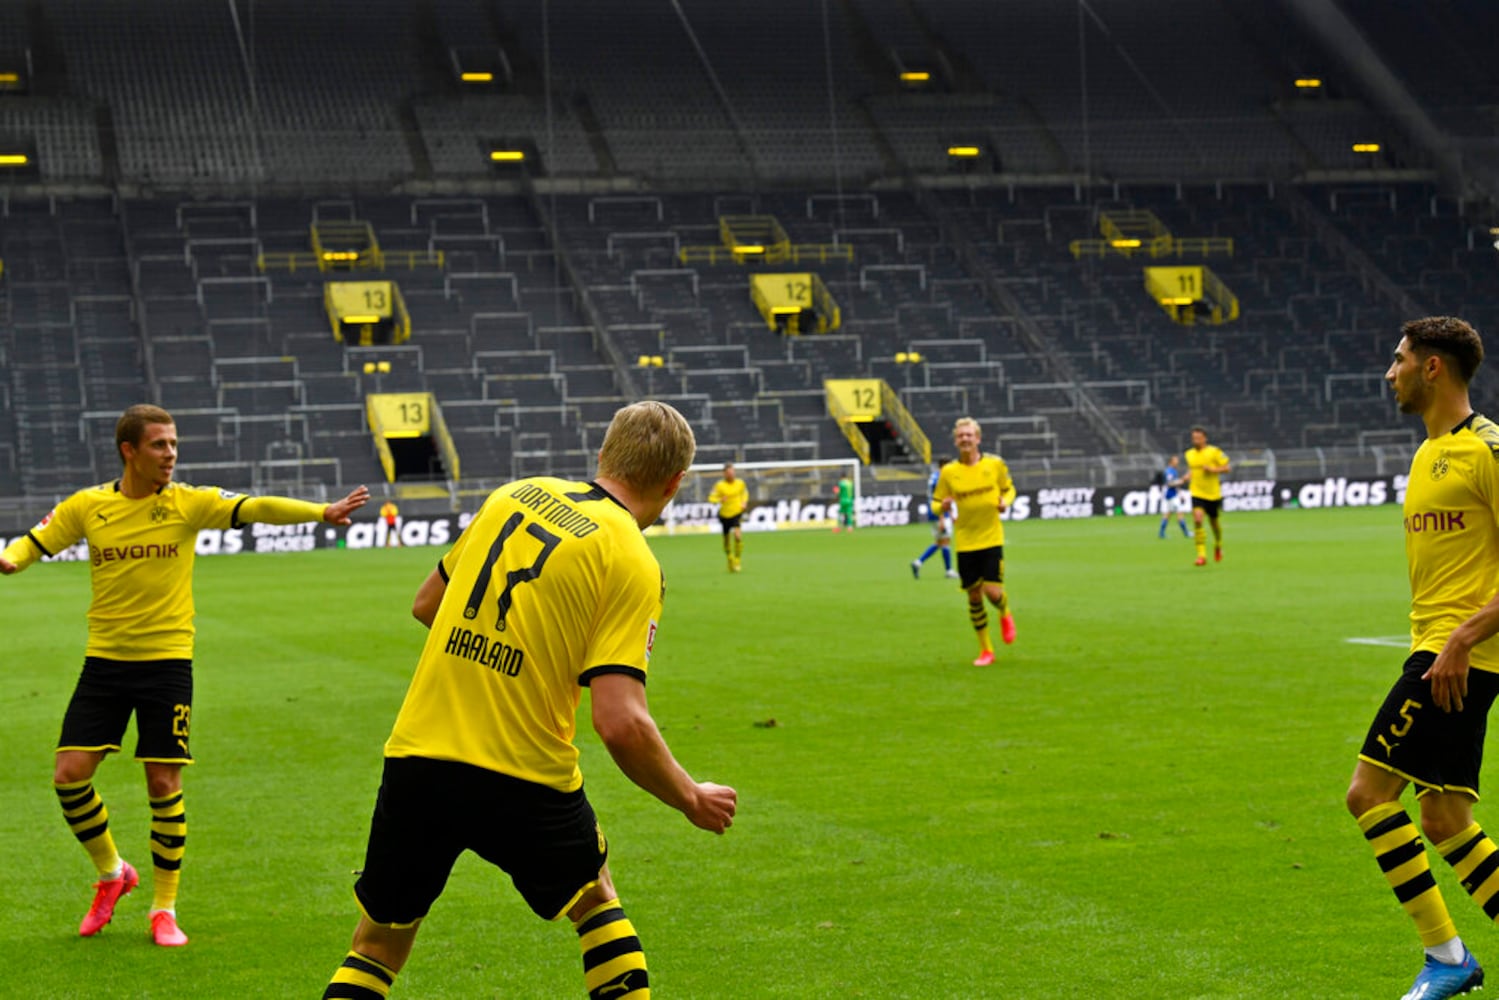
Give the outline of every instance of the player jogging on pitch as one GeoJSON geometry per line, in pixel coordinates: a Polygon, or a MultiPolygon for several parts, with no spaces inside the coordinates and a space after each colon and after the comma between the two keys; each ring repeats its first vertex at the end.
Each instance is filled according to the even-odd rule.
{"type": "Polygon", "coordinates": [[[965,416],[956,421],[952,434],[959,458],[943,466],[933,496],[947,515],[956,511],[954,539],[960,586],[967,594],[970,621],[978,639],[981,653],[973,665],[986,666],[995,662],[985,599],[999,611],[1002,640],[1008,645],[1016,639],[1016,629],[1004,587],[1003,564],[1004,531],[1001,516],[1018,494],[1004,461],[996,455],[980,452],[981,430],[976,420],[965,416]]]}
{"type": "Polygon", "coordinates": [[[708,502],[719,504],[718,515],[723,535],[723,546],[729,572],[740,572],[742,567],[743,531],[741,521],[749,500],[747,482],[737,477],[734,463],[728,462],[723,465],[723,476],[714,486],[708,498],[708,502]]]}
{"type": "Polygon", "coordinates": [[[943,510],[942,504],[933,498],[940,475],[940,463],[934,463],[927,485],[927,511],[926,516],[933,533],[933,542],[911,565],[913,577],[919,580],[920,568],[933,554],[940,550],[942,554],[946,577],[955,579],[959,574],[953,569],[951,552],[952,516],[943,510]]]}
{"type": "Polygon", "coordinates": [[[1184,453],[1189,472],[1189,488],[1193,513],[1196,554],[1195,566],[1206,565],[1206,538],[1203,523],[1205,514],[1214,533],[1214,561],[1222,561],[1222,537],[1221,518],[1222,496],[1221,475],[1231,471],[1231,464],[1227,455],[1219,447],[1208,444],[1206,429],[1197,425],[1191,429],[1192,447],[1184,453]]]}

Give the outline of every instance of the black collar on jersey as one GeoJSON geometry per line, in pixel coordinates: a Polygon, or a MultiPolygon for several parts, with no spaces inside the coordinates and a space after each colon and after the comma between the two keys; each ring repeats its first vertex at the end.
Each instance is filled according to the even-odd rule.
{"type": "MultiPolygon", "coordinates": [[[[113,489],[117,494],[122,492],[121,486],[122,480],[118,479],[113,482],[113,489]]],[[[154,490],[153,493],[158,496],[165,490],[166,486],[171,484],[167,484],[154,490]]]]}
{"type": "Polygon", "coordinates": [[[1456,433],[1461,430],[1470,426],[1478,415],[1474,410],[1467,417],[1454,427],[1451,433],[1456,433]]]}
{"type": "Polygon", "coordinates": [[[594,501],[606,499],[611,501],[623,509],[629,510],[624,504],[595,481],[588,481],[589,490],[582,492],[563,494],[566,498],[575,502],[581,502],[594,501]]]}

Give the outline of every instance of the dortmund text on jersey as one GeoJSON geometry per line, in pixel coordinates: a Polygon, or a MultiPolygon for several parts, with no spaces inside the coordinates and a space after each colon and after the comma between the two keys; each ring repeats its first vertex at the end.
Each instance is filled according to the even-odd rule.
{"type": "Polygon", "coordinates": [[[626,673],[644,680],[664,596],[662,573],[631,513],[597,485],[550,478],[534,478],[511,483],[494,492],[439,565],[447,586],[386,749],[387,757],[416,756],[466,762],[566,792],[582,784],[573,738],[581,688],[601,673],[626,673]]]}

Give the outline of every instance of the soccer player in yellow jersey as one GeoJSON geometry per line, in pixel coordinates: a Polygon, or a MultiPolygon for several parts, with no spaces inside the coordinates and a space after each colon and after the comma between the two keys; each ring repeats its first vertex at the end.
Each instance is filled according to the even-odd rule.
{"type": "Polygon", "coordinates": [[[1403,507],[1404,535],[1411,593],[1411,646],[1402,671],[1372,722],[1361,748],[1346,799],[1400,904],[1413,920],[1426,951],[1426,961],[1406,998],[1442,1000],[1483,984],[1483,972],[1460,938],[1429,867],[1427,851],[1400,799],[1407,785],[1415,785],[1421,831],[1490,919],[1499,917],[1499,851],[1474,818],[1488,712],[1499,691],[1499,545],[1499,425],[1472,411],[1468,386],[1484,356],[1480,337],[1468,323],[1452,317],[1430,317],[1406,323],[1386,376],[1400,411],[1421,416],[1427,436],[1413,457],[1403,507]]]}
{"type": "Polygon", "coordinates": [[[718,517],[723,531],[723,545],[729,572],[741,571],[742,548],[742,531],[741,520],[748,503],[748,487],[744,480],[737,477],[734,463],[728,461],[723,468],[723,477],[714,485],[708,499],[710,503],[719,503],[718,517]]]}
{"type": "Polygon", "coordinates": [[[978,637],[980,653],[973,665],[986,666],[994,662],[985,598],[999,610],[1002,640],[1010,645],[1017,633],[1003,584],[1003,525],[1000,516],[1016,498],[1016,490],[1004,461],[997,456],[980,452],[981,428],[975,419],[966,416],[956,421],[952,434],[959,458],[942,466],[933,495],[945,515],[956,513],[953,536],[960,586],[966,592],[971,623],[978,637]]]}
{"type": "Polygon", "coordinates": [[[39,524],[0,553],[0,574],[14,574],[85,539],[90,549],[93,599],[88,612],[89,630],[83,668],[62,723],[53,782],[67,822],[99,871],[94,900],[79,929],[82,936],[93,936],[111,921],[117,901],[140,882],[136,869],[120,858],[109,826],[108,813],[91,780],[106,755],[119,751],[132,712],[137,724],[136,759],[143,762],[151,815],[153,902],[148,921],[156,944],[182,946],[189,940],[176,924],[175,907],[186,834],[181,768],[192,760],[189,750],[194,626],[192,583],[196,536],[200,529],[237,527],[254,522],[285,524],[313,521],[347,525],[350,513],[366,502],[369,492],[362,486],[334,504],[317,504],[277,497],[253,498],[221,490],[175,483],[172,478],[179,452],[172,416],[157,406],[139,405],[128,408],[117,422],[116,437],[123,468],[118,480],[80,490],[61,502],[39,524]]]}
{"type": "Polygon", "coordinates": [[[619,901],[606,863],[607,845],[584,791],[573,741],[582,688],[590,688],[591,722],[617,765],[629,778],[702,829],[721,834],[732,822],[738,797],[731,787],[696,781],[675,761],[648,710],[644,687],[666,588],[661,571],[642,534],[675,495],[696,449],[694,435],[680,412],[648,400],[619,410],[605,434],[594,482],[574,482],[542,477],[519,480],[497,489],[416,594],[413,613],[430,631],[390,738],[356,898],[362,912],[350,950],[323,997],[362,1000],[386,997],[458,855],[469,849],[506,872],[533,912],[550,921],[567,915],[580,938],[586,989],[592,998],[644,1000],[650,996],[645,956],[619,901]]]}
{"type": "Polygon", "coordinates": [[[1227,455],[1219,448],[1208,443],[1206,430],[1199,425],[1191,429],[1192,447],[1185,452],[1193,514],[1197,566],[1206,565],[1206,538],[1203,523],[1205,513],[1214,533],[1214,561],[1222,561],[1222,533],[1220,517],[1222,500],[1221,475],[1231,471],[1231,463],[1227,455]]]}

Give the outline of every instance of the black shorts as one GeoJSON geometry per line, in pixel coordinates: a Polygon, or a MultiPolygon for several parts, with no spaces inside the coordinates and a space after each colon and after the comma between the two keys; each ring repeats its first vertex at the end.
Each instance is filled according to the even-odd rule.
{"type": "Polygon", "coordinates": [[[1467,694],[1462,712],[1445,713],[1433,703],[1430,682],[1420,678],[1436,660],[1436,654],[1418,650],[1405,661],[1402,674],[1389,693],[1371,725],[1358,758],[1399,775],[1417,785],[1417,796],[1433,791],[1460,792],[1477,799],[1488,713],[1499,691],[1499,675],[1487,671],[1469,670],[1467,694]]]}
{"type": "Polygon", "coordinates": [[[408,926],[425,917],[444,888],[455,861],[466,849],[505,871],[532,910],[548,921],[562,916],[598,878],[607,856],[607,845],[583,789],[568,793],[465,763],[416,757],[386,758],[371,825],[363,871],[354,888],[360,905],[371,922],[386,926],[408,926]]]}
{"type": "Polygon", "coordinates": [[[1194,496],[1190,499],[1193,509],[1202,509],[1209,518],[1217,518],[1220,514],[1222,503],[1221,499],[1208,499],[1194,496]]]}
{"type": "Polygon", "coordinates": [[[722,531],[726,536],[732,529],[740,527],[742,517],[744,516],[742,512],[731,517],[725,517],[720,514],[718,518],[721,524],[722,531]]]}
{"type": "Polygon", "coordinates": [[[961,589],[969,590],[984,582],[1003,584],[1003,545],[988,548],[957,553],[957,567],[961,589]]]}
{"type": "Polygon", "coordinates": [[[137,730],[136,759],[147,762],[190,763],[189,732],[193,687],[191,660],[120,661],[86,656],[80,676],[65,713],[57,749],[114,752],[120,751],[131,714],[135,713],[137,730]]]}

